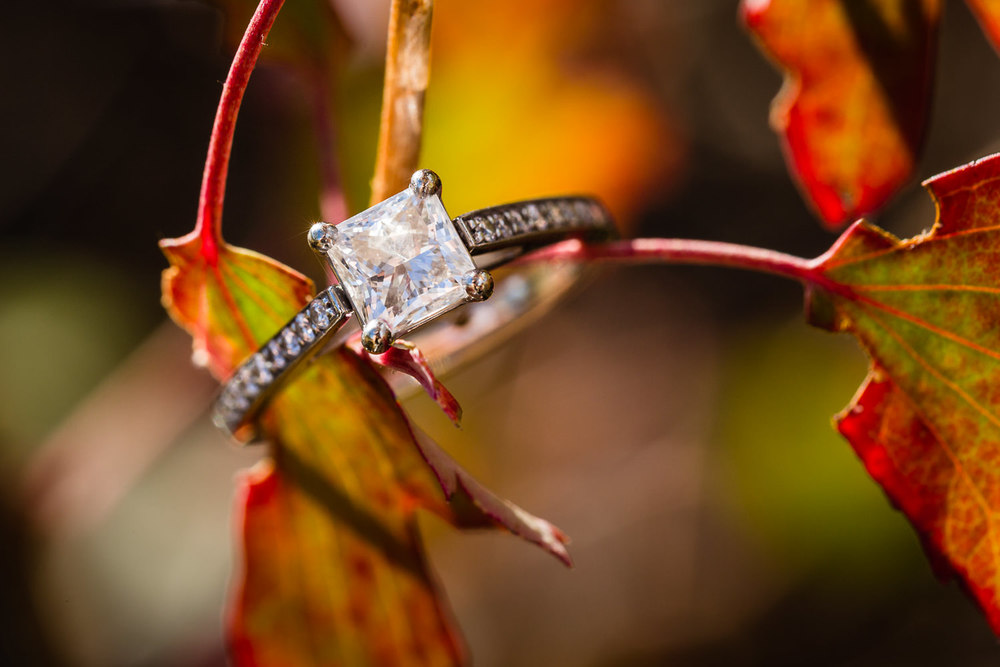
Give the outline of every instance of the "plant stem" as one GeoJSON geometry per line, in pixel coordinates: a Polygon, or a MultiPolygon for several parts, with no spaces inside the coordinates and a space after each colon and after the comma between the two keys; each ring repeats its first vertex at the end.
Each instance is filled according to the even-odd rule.
{"type": "Polygon", "coordinates": [[[219,246],[222,242],[221,221],[228,167],[237,115],[250,77],[269,31],[285,0],[261,0],[250,21],[235,55],[223,88],[212,131],[204,169],[195,232],[202,242],[201,252],[208,263],[214,266],[217,262],[219,246]]]}
{"type": "Polygon", "coordinates": [[[681,239],[644,238],[618,241],[601,244],[589,244],[576,240],[567,241],[540,249],[524,257],[519,263],[559,260],[625,263],[679,263],[723,266],[751,270],[791,278],[803,283],[816,285],[834,293],[847,295],[850,291],[847,286],[831,279],[824,273],[818,259],[810,260],[771,250],[722,242],[681,239]]]}
{"type": "Polygon", "coordinates": [[[424,96],[429,82],[430,56],[430,40],[433,0],[392,0],[387,46],[382,109],[374,175],[372,181],[371,206],[406,187],[412,173],[416,168],[419,158],[423,125],[424,96]]]}

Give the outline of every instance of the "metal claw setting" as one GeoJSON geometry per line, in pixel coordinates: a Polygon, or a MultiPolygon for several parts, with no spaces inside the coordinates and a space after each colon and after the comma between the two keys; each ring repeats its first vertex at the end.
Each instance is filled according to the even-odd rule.
{"type": "Polygon", "coordinates": [[[415,171],[411,177],[409,188],[418,196],[422,198],[430,197],[436,195],[440,196],[442,189],[442,183],[440,178],[434,171],[427,169],[422,169],[415,171]]]}
{"type": "Polygon", "coordinates": [[[379,320],[370,320],[364,327],[362,334],[362,345],[365,350],[372,354],[381,354],[387,351],[391,345],[393,337],[392,333],[386,324],[379,320]]]}
{"type": "Polygon", "coordinates": [[[492,295],[494,288],[494,280],[491,274],[485,270],[480,269],[469,273],[463,277],[463,282],[467,293],[471,301],[483,301],[487,299],[492,295]]]}
{"type": "Polygon", "coordinates": [[[334,226],[323,222],[319,222],[312,225],[307,233],[308,245],[315,251],[319,253],[325,253],[333,246],[333,239],[336,229],[334,226]]]}

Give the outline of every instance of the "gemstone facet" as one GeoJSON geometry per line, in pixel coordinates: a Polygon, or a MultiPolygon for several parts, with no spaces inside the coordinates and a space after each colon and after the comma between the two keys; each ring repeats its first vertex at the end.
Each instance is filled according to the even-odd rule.
{"type": "Polygon", "coordinates": [[[459,236],[438,195],[417,196],[410,188],[337,225],[333,244],[324,253],[351,302],[362,326],[373,320],[384,322],[394,338],[403,335],[431,319],[469,300],[462,277],[476,269],[472,257],[459,236]]]}

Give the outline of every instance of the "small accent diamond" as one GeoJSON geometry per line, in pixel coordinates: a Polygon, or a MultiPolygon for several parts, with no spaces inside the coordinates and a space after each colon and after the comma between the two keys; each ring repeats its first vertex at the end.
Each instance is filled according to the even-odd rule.
{"type": "Polygon", "coordinates": [[[478,242],[490,243],[496,240],[496,235],[491,221],[486,218],[480,218],[476,220],[477,234],[482,240],[478,242]]]}
{"type": "Polygon", "coordinates": [[[279,341],[276,337],[267,344],[267,350],[270,360],[270,364],[273,369],[281,369],[285,367],[286,363],[279,341]]]}
{"type": "Polygon", "coordinates": [[[227,410],[235,412],[240,412],[244,411],[248,408],[250,403],[248,397],[235,388],[232,391],[227,393],[223,400],[227,410]]]}
{"type": "Polygon", "coordinates": [[[284,351],[290,356],[297,356],[301,351],[301,343],[298,337],[292,327],[287,327],[282,331],[281,335],[284,351]]]}
{"type": "Polygon", "coordinates": [[[525,220],[531,228],[540,231],[544,231],[546,224],[537,205],[533,204],[530,204],[524,208],[525,220]]]}
{"type": "Polygon", "coordinates": [[[327,329],[331,324],[331,319],[334,314],[328,299],[325,295],[315,300],[310,304],[310,316],[313,324],[321,331],[327,329]]]}
{"type": "Polygon", "coordinates": [[[511,231],[503,215],[501,214],[495,214],[490,216],[490,220],[494,229],[495,229],[498,238],[503,239],[507,238],[511,235],[511,231]]]}
{"type": "Polygon", "coordinates": [[[547,218],[551,221],[553,228],[557,229],[562,226],[565,220],[564,219],[561,208],[556,204],[550,204],[547,208],[547,218]]]}
{"type": "Polygon", "coordinates": [[[242,390],[242,393],[250,397],[255,396],[259,393],[260,389],[254,380],[252,369],[248,364],[240,369],[237,381],[242,390]]]}
{"type": "Polygon", "coordinates": [[[251,364],[252,372],[251,376],[254,382],[258,384],[265,384],[270,383],[273,379],[273,375],[270,370],[268,362],[263,353],[257,353],[252,357],[251,364]]]}
{"type": "Polygon", "coordinates": [[[523,217],[519,211],[513,209],[507,212],[507,215],[511,225],[515,233],[523,233],[529,230],[523,217]]]}
{"type": "Polygon", "coordinates": [[[315,338],[315,332],[309,319],[305,313],[300,312],[295,318],[295,325],[303,342],[306,343],[311,343],[315,338]]]}

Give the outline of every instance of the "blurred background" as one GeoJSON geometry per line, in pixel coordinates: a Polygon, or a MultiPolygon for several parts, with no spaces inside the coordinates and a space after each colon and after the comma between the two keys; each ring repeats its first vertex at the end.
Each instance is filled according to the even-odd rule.
{"type": "MultiPolygon", "coordinates": [[[[800,288],[777,279],[710,268],[646,267],[608,271],[505,347],[446,379],[466,410],[458,431],[421,395],[406,404],[412,416],[488,486],[570,533],[576,568],[568,572],[539,550],[498,532],[458,533],[432,518],[423,520],[429,553],[479,666],[997,664],[1000,648],[983,618],[955,586],[938,584],[906,519],[892,508],[829,422],[865,377],[866,359],[851,341],[803,325],[800,288]]],[[[216,383],[190,365],[190,339],[164,317],[158,279],[166,263],[155,243],[191,230],[212,117],[233,50],[253,7],[245,1],[56,0],[6,6],[0,28],[0,369],[0,663],[7,665],[131,666],[224,665],[220,612],[232,564],[231,479],[263,454],[261,449],[237,450],[209,424],[206,411],[216,383]]],[[[437,0],[423,163],[441,173],[451,213],[536,194],[589,191],[604,197],[632,235],[716,238],[815,257],[833,243],[797,194],[766,118],[781,79],[738,25],[735,2],[718,0],[518,0],[499,4],[437,0]]],[[[379,113],[387,2],[332,0],[331,4],[288,2],[248,90],[236,133],[225,212],[225,237],[322,278],[303,241],[309,223],[319,218],[323,146],[335,145],[347,206],[357,211],[366,201],[379,113]],[[330,75],[320,95],[303,61],[330,75]],[[317,142],[316,117],[328,119],[330,132],[317,142]]],[[[944,18],[933,119],[920,178],[995,151],[1000,132],[1000,63],[962,3],[951,3],[944,18]]],[[[878,220],[892,232],[910,236],[933,222],[931,200],[914,184],[878,220]]]]}

